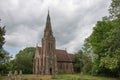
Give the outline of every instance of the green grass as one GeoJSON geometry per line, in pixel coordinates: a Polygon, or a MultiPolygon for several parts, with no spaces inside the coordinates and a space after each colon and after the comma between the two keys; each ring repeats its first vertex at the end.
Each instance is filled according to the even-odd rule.
{"type": "MultiPolygon", "coordinates": [[[[106,77],[101,77],[95,76],[85,75],[81,76],[78,74],[65,74],[51,75],[53,76],[49,75],[34,75],[30,74],[32,75],[27,74],[25,75],[26,74],[22,75],[22,80],[118,80],[120,79],[106,77]]],[[[0,80],[8,80],[8,77],[6,76],[0,76],[0,80]]],[[[20,78],[20,76],[17,76],[17,80],[21,79],[20,78]]],[[[16,76],[12,76],[12,79],[16,78],[14,77],[16,76]]]]}
{"type": "Polygon", "coordinates": [[[100,77],[96,76],[84,75],[82,76],[78,74],[58,74],[60,75],[56,75],[54,76],[53,74],[52,79],[59,80],[118,80],[120,79],[106,77],[100,77]]]}
{"type": "MultiPolygon", "coordinates": [[[[12,76],[11,79],[14,80],[15,80],[16,77],[16,80],[20,80],[20,76],[22,80],[51,80],[51,76],[49,75],[35,75],[29,74],[25,74],[21,76],[17,75],[19,76],[12,76]]],[[[7,76],[0,76],[0,80],[8,80],[10,78],[7,76]]]]}

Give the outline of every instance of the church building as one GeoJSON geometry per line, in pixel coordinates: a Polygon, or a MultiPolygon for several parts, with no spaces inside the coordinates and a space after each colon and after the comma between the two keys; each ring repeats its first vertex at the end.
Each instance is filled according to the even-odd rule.
{"type": "Polygon", "coordinates": [[[44,31],[44,35],[42,39],[42,47],[36,46],[36,47],[33,63],[33,73],[36,74],[41,74],[45,75],[61,73],[72,73],[74,72],[73,67],[73,54],[68,54],[66,50],[64,50],[56,49],[56,41],[54,36],[53,35],[51,24],[49,12],[48,13],[46,23],[45,29],[44,31]]]}

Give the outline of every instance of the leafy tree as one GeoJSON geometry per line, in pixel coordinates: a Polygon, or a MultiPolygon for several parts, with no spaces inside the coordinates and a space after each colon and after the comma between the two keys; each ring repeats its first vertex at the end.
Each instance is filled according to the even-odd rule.
{"type": "Polygon", "coordinates": [[[24,74],[25,73],[32,73],[33,67],[33,57],[35,50],[35,48],[33,47],[28,47],[20,51],[19,52],[16,56],[15,61],[15,66],[16,64],[15,69],[20,70],[22,70],[24,74]]]}
{"type": "Polygon", "coordinates": [[[75,61],[74,66],[77,72],[81,72],[81,74],[85,73],[89,73],[91,68],[91,60],[89,56],[86,54],[82,52],[84,51],[81,50],[77,52],[74,57],[74,63],[75,61]]]}
{"type": "Polygon", "coordinates": [[[95,53],[94,55],[93,52],[93,48],[90,42],[89,36],[88,38],[86,38],[84,42],[84,46],[82,48],[83,53],[87,55],[92,61],[93,63],[93,61],[96,57],[95,53]]]}
{"type": "MultiPolygon", "coordinates": [[[[5,44],[5,40],[4,36],[6,31],[5,30],[5,25],[4,27],[0,26],[0,57],[3,58],[4,57],[4,53],[2,53],[4,42],[5,44]]],[[[1,20],[0,19],[0,21],[1,21],[1,20]]]]}
{"type": "Polygon", "coordinates": [[[15,62],[15,60],[11,60],[7,63],[6,64],[6,69],[9,71],[15,71],[16,67],[15,62]]]}
{"type": "Polygon", "coordinates": [[[112,0],[112,2],[109,10],[110,14],[111,15],[107,17],[103,17],[103,20],[102,21],[98,21],[96,25],[93,30],[92,34],[86,39],[88,40],[85,40],[83,52],[88,53],[90,54],[92,50],[92,53],[96,54],[95,58],[93,58],[93,65],[92,67],[93,73],[105,75],[114,76],[120,76],[120,36],[119,38],[120,30],[120,0],[112,0]]]}
{"type": "Polygon", "coordinates": [[[110,21],[106,21],[102,20],[104,21],[98,21],[96,25],[96,27],[94,27],[94,30],[90,37],[90,42],[94,50],[93,52],[96,54],[98,54],[98,58],[99,57],[106,55],[103,53],[106,51],[107,47],[105,43],[105,39],[107,38],[109,34],[108,34],[113,28],[114,30],[114,28],[116,25],[116,23],[110,21]]]}
{"type": "Polygon", "coordinates": [[[109,13],[110,11],[110,15],[112,18],[116,18],[120,13],[120,0],[112,0],[112,2],[110,6],[109,13]]]}
{"type": "Polygon", "coordinates": [[[81,63],[80,59],[82,59],[82,58],[83,53],[81,49],[80,52],[79,50],[76,54],[75,52],[74,59],[75,64],[74,62],[75,71],[77,72],[81,72],[81,68],[83,67],[83,63],[81,63]]]}
{"type": "MultiPolygon", "coordinates": [[[[5,42],[5,38],[4,38],[6,30],[5,31],[5,26],[1,26],[0,24],[0,73],[2,74],[6,72],[7,72],[6,64],[10,59],[9,53],[5,50],[4,51],[3,46],[5,42]]],[[[0,20],[1,22],[1,18],[0,20]]]]}
{"type": "Polygon", "coordinates": [[[0,64],[0,75],[2,75],[6,73],[7,73],[7,71],[6,64],[0,64]]]}
{"type": "Polygon", "coordinates": [[[11,58],[13,57],[9,55],[9,51],[8,53],[7,51],[3,49],[1,52],[1,53],[5,56],[1,58],[0,56],[0,62],[1,64],[5,64],[5,63],[9,62],[10,58],[11,58]]]}
{"type": "MultiPolygon", "coordinates": [[[[119,38],[120,29],[119,24],[117,20],[111,20],[113,21],[107,20],[109,21],[102,20],[104,21],[98,21],[96,25],[96,27],[95,27],[93,32],[89,38],[91,45],[93,49],[92,49],[94,54],[97,54],[98,57],[95,59],[94,63],[96,68],[92,67],[96,70],[93,72],[101,73],[105,73],[104,71],[107,70],[108,72],[106,74],[110,75],[115,74],[119,74],[118,70],[120,66],[119,65],[120,59],[115,56],[120,56],[120,54],[116,53],[116,50],[119,50],[120,46],[120,36],[119,38]]],[[[114,75],[117,76],[119,75],[114,75]]]]}
{"type": "Polygon", "coordinates": [[[7,66],[8,68],[7,63],[9,63],[10,59],[12,56],[11,57],[7,51],[3,49],[2,52],[4,54],[4,58],[0,58],[0,74],[4,74],[9,72],[8,71],[7,66]]]}

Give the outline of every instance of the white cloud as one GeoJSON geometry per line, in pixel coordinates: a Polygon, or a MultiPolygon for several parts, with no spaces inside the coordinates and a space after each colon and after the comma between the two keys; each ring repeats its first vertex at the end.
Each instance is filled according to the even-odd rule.
{"type": "Polygon", "coordinates": [[[35,46],[35,45],[37,42],[37,38],[39,37],[39,33],[41,30],[40,31],[41,28],[37,30],[38,29],[32,29],[27,26],[23,25],[21,25],[17,27],[15,31],[10,34],[6,34],[5,39],[6,37],[6,47],[10,47],[15,48],[13,47],[18,47],[21,48],[19,49],[24,48],[28,46],[35,46]]]}
{"type": "Polygon", "coordinates": [[[35,46],[36,43],[40,43],[38,44],[41,45],[41,39],[43,36],[43,35],[45,24],[48,8],[50,11],[51,20],[53,32],[56,38],[57,48],[59,48],[63,49],[67,48],[68,52],[71,53],[75,52],[81,48],[83,44],[85,38],[89,36],[91,33],[93,28],[97,21],[102,19],[102,17],[108,15],[108,10],[107,10],[111,1],[112,0],[0,0],[0,16],[4,25],[8,25],[6,27],[7,32],[5,37],[6,39],[6,43],[4,46],[6,49],[11,48],[14,50],[14,48],[17,48],[19,50],[28,46],[35,46]]]}

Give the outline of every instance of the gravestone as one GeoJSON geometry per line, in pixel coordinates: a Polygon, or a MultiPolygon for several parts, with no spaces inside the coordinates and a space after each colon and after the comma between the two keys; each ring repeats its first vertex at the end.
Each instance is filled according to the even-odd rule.
{"type": "Polygon", "coordinates": [[[11,80],[12,72],[13,71],[9,71],[8,76],[9,80],[11,80]]]}
{"type": "Polygon", "coordinates": [[[17,80],[17,77],[18,73],[16,69],[14,73],[15,77],[15,80],[17,80]]]}
{"type": "Polygon", "coordinates": [[[19,73],[20,76],[20,80],[22,80],[22,70],[20,70],[19,73]]]}

